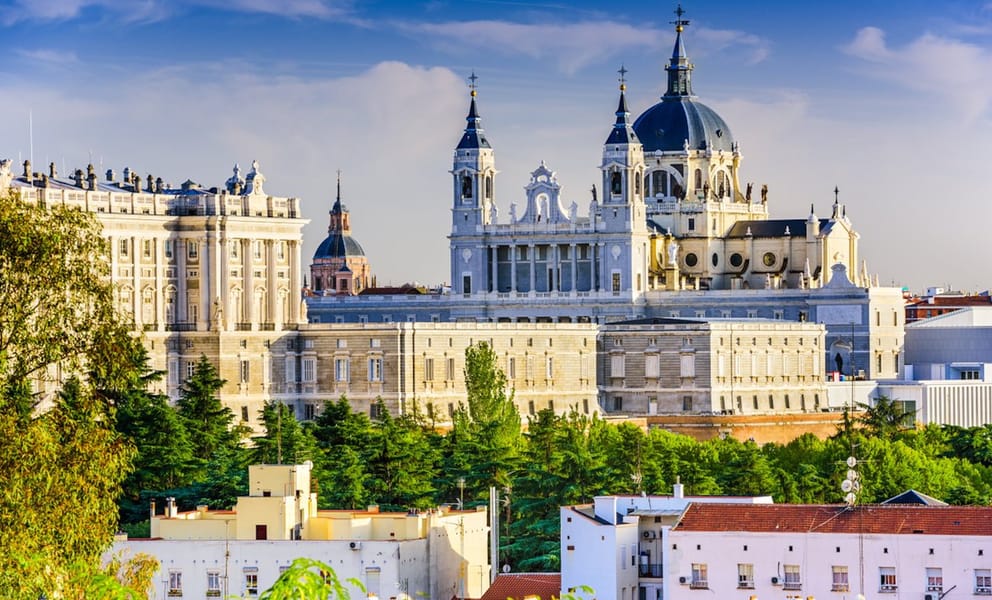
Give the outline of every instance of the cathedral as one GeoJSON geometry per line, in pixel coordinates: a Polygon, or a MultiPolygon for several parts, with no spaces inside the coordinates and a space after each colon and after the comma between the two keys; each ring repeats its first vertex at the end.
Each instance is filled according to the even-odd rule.
{"type": "Polygon", "coordinates": [[[521,198],[499,198],[495,147],[484,128],[473,74],[465,127],[454,149],[451,172],[450,294],[367,298],[315,296],[307,299],[310,322],[454,322],[608,323],[641,318],[766,319],[824,323],[829,331],[823,360],[840,358],[849,369],[893,377],[898,371],[901,335],[891,330],[873,338],[873,327],[900,327],[901,295],[872,281],[863,262],[859,267],[858,234],[836,193],[828,216],[817,216],[812,205],[807,216],[790,219],[770,219],[768,187],[741,183],[742,150],[726,121],[696,97],[692,82],[693,67],[683,39],[688,23],[679,9],[672,52],[665,68],[667,78],[661,100],[634,119],[628,109],[626,70],[620,69],[619,96],[612,126],[605,127],[599,182],[583,202],[565,200],[555,172],[543,162],[535,168],[521,198]]]}

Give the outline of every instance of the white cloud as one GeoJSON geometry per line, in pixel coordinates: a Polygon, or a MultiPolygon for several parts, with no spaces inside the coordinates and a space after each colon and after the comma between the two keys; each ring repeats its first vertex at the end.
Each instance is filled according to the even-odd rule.
{"type": "Polygon", "coordinates": [[[535,59],[555,62],[563,72],[572,73],[588,64],[604,60],[631,49],[650,49],[659,47],[659,37],[654,31],[614,22],[585,22],[566,24],[532,24],[493,20],[476,20],[476,21],[432,23],[400,23],[395,25],[401,30],[410,33],[431,36],[433,42],[453,49],[464,48],[487,49],[510,55],[522,55],[535,59]]]}
{"type": "Polygon", "coordinates": [[[266,189],[273,194],[301,197],[303,216],[312,221],[305,229],[305,268],[327,229],[327,214],[334,197],[334,171],[342,169],[344,202],[350,207],[356,238],[364,245],[381,284],[417,279],[434,284],[446,276],[447,234],[450,230],[448,160],[463,124],[468,101],[460,78],[444,68],[424,68],[386,61],[353,77],[312,79],[249,73],[241,65],[219,64],[208,68],[177,67],[114,81],[103,79],[100,86],[66,86],[64,81],[39,78],[27,85],[8,80],[0,89],[0,139],[6,140],[0,156],[28,158],[28,111],[33,112],[35,165],[55,162],[60,172],[82,167],[91,159],[100,173],[112,167],[119,175],[125,167],[179,184],[188,177],[209,187],[223,184],[236,160],[244,167],[257,158],[268,178],[266,189]]]}
{"type": "Polygon", "coordinates": [[[938,96],[954,105],[968,119],[974,119],[987,113],[992,102],[992,80],[987,75],[992,72],[992,52],[980,46],[927,33],[901,47],[892,47],[886,42],[884,30],[874,27],[863,27],[843,49],[846,53],[862,60],[865,71],[872,76],[924,94],[938,96]]]}
{"type": "Polygon", "coordinates": [[[77,19],[88,9],[99,9],[112,16],[126,22],[146,22],[162,20],[187,8],[200,6],[235,12],[270,14],[292,18],[305,17],[328,19],[343,17],[349,13],[352,5],[351,0],[181,0],[174,2],[163,0],[15,0],[15,5],[6,11],[2,22],[7,25],[26,20],[57,21],[77,19]]]}
{"type": "Polygon", "coordinates": [[[79,62],[78,56],[74,52],[47,48],[39,49],[20,49],[16,51],[16,54],[30,61],[57,66],[62,65],[71,65],[79,62]]]}

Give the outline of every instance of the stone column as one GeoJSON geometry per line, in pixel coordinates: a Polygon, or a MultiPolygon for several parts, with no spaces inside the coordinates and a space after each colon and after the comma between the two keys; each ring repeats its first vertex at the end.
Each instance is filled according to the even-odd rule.
{"type": "Polygon", "coordinates": [[[140,328],[144,325],[142,308],[143,300],[143,290],[141,289],[140,266],[138,243],[139,239],[135,236],[127,238],[130,245],[129,254],[132,269],[131,278],[134,291],[132,298],[132,308],[134,315],[134,322],[140,328]]]}
{"type": "Polygon", "coordinates": [[[571,262],[572,267],[571,272],[571,291],[573,294],[577,292],[577,244],[571,242],[570,246],[571,262]]]}
{"type": "Polygon", "coordinates": [[[517,292],[517,272],[516,268],[517,252],[516,253],[517,247],[516,245],[510,245],[509,248],[511,259],[511,279],[510,292],[517,292]]]}
{"type": "Polygon", "coordinates": [[[278,301],[277,276],[275,253],[275,245],[273,240],[269,239],[264,241],[264,255],[266,267],[266,280],[268,312],[268,318],[270,323],[281,323],[282,319],[278,309],[278,301]]]}
{"type": "Polygon", "coordinates": [[[290,281],[289,302],[290,322],[297,325],[300,321],[300,312],[301,292],[302,286],[300,282],[301,269],[300,242],[297,240],[288,241],[288,246],[290,262],[290,281]]]}
{"type": "Polygon", "coordinates": [[[528,244],[528,249],[530,268],[529,277],[530,275],[530,284],[529,291],[532,295],[535,291],[536,283],[536,248],[534,244],[528,244]]]}
{"type": "Polygon", "coordinates": [[[491,262],[490,266],[491,278],[491,292],[499,292],[498,279],[498,250],[499,246],[495,245],[486,250],[491,262]]]}

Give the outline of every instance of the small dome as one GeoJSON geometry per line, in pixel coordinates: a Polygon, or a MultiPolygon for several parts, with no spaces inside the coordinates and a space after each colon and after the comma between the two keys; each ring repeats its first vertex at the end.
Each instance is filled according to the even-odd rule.
{"type": "Polygon", "coordinates": [[[328,237],[320,244],[313,257],[315,261],[321,259],[345,258],[352,257],[365,256],[364,250],[358,242],[351,236],[338,231],[332,231],[328,237]]]}
{"type": "Polygon", "coordinates": [[[645,153],[656,151],[676,151],[683,150],[687,140],[689,149],[695,150],[707,149],[707,141],[711,150],[733,151],[734,141],[729,126],[718,114],[707,106],[694,100],[692,96],[665,96],[662,100],[641,114],[634,123],[633,128],[641,142],[645,153]]]}

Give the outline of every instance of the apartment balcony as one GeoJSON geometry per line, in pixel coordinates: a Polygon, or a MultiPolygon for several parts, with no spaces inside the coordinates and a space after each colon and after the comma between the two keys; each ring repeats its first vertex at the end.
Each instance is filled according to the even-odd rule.
{"type": "Polygon", "coordinates": [[[639,576],[642,578],[647,578],[658,579],[663,578],[662,564],[646,564],[639,564],[639,576]]]}

